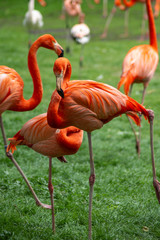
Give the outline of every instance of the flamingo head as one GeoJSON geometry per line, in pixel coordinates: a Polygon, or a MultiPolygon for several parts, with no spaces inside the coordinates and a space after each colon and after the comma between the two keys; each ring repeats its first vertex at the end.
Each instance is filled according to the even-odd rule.
{"type": "Polygon", "coordinates": [[[52,35],[48,34],[45,34],[41,36],[38,40],[41,46],[42,47],[52,50],[54,50],[58,56],[59,57],[63,57],[64,53],[64,51],[62,47],[58,43],[52,35]]]}
{"type": "Polygon", "coordinates": [[[56,89],[59,95],[63,98],[64,98],[64,93],[63,89],[62,89],[65,83],[66,79],[70,79],[71,71],[71,65],[68,59],[67,59],[63,57],[61,58],[56,59],[55,63],[54,64],[53,70],[56,77],[56,89]]]}

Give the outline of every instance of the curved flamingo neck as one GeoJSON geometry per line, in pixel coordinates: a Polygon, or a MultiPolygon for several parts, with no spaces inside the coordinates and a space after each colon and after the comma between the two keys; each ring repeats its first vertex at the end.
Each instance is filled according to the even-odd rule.
{"type": "Polygon", "coordinates": [[[33,82],[33,89],[34,87],[33,93],[31,98],[27,100],[22,97],[21,101],[19,103],[16,107],[16,111],[26,111],[34,109],[41,101],[43,94],[43,88],[40,73],[39,68],[37,62],[36,54],[39,47],[41,47],[41,42],[40,40],[36,40],[32,45],[29,51],[28,58],[28,66],[33,82]]]}
{"type": "Polygon", "coordinates": [[[158,46],[157,41],[156,30],[155,26],[153,13],[152,9],[151,2],[150,0],[146,0],[147,14],[148,14],[149,26],[150,41],[150,45],[158,52],[158,46]]]}
{"type": "MultiPolygon", "coordinates": [[[[67,127],[64,117],[63,112],[59,112],[59,106],[62,99],[62,97],[58,94],[57,90],[55,90],[52,95],[50,103],[48,109],[47,114],[47,118],[48,124],[52,127],[56,128],[60,128],[67,127]]],[[[64,71],[64,75],[63,82],[61,86],[61,87],[64,92],[64,99],[65,97],[65,88],[67,87],[67,83],[69,82],[71,75],[71,70],[72,72],[71,65],[68,60],[67,60],[66,64],[63,69],[64,71]]],[[[60,58],[56,60],[59,60],[60,62],[60,58]]]]}
{"type": "Polygon", "coordinates": [[[71,153],[76,152],[79,148],[82,142],[83,135],[83,131],[75,127],[71,127],[73,126],[69,127],[59,130],[60,131],[56,136],[57,140],[61,145],[61,147],[62,145],[64,149],[65,147],[67,151],[71,153]]]}
{"type": "Polygon", "coordinates": [[[30,15],[34,9],[34,4],[35,6],[34,0],[30,0],[28,4],[28,8],[30,15]]]}

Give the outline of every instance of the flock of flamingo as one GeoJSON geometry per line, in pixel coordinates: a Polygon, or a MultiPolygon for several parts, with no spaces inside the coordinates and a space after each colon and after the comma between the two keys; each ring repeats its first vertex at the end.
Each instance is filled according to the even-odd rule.
{"type": "MultiPolygon", "coordinates": [[[[28,55],[28,66],[33,83],[34,89],[31,99],[26,100],[23,95],[23,90],[24,84],[22,79],[16,71],[6,66],[0,66],[0,123],[6,155],[11,159],[26,182],[34,197],[37,205],[47,208],[52,209],[52,228],[55,232],[54,205],[52,178],[52,158],[55,157],[62,162],[67,162],[64,155],[68,155],[75,154],[79,149],[83,140],[83,131],[87,131],[88,139],[90,160],[89,195],[89,233],[88,238],[92,239],[92,205],[93,191],[95,180],[95,174],[91,135],[92,131],[102,128],[104,124],[121,115],[126,114],[129,120],[135,135],[137,152],[140,156],[140,140],[141,134],[137,135],[134,129],[132,121],[138,125],[140,130],[141,122],[141,116],[143,115],[145,119],[149,121],[150,125],[151,153],[153,176],[153,183],[159,203],[160,203],[160,184],[156,177],[153,143],[153,124],[154,114],[152,110],[147,109],[143,106],[146,90],[151,79],[157,67],[159,58],[158,51],[156,32],[154,21],[154,15],[158,17],[160,1],[156,0],[155,13],[152,12],[151,0],[115,0],[114,5],[122,10],[128,9],[139,1],[145,3],[146,7],[149,25],[149,34],[150,44],[135,46],[129,50],[123,61],[122,73],[117,89],[109,85],[90,80],[70,80],[72,71],[72,66],[68,59],[63,57],[63,49],[53,36],[49,34],[45,34],[41,36],[31,45],[28,55]],[[37,61],[36,53],[40,47],[46,48],[55,52],[58,57],[54,64],[53,70],[56,80],[56,88],[51,97],[47,113],[44,113],[31,119],[23,125],[21,129],[11,138],[9,138],[10,143],[8,146],[2,119],[2,114],[7,110],[23,112],[33,110],[41,102],[43,91],[41,76],[37,61]],[[25,175],[13,156],[14,151],[18,145],[25,145],[37,152],[49,158],[49,179],[48,184],[51,200],[51,205],[41,203],[25,175]],[[132,89],[133,83],[142,83],[144,87],[141,104],[130,97],[132,89]],[[118,90],[123,84],[125,95],[118,90]]],[[[64,0],[62,16],[66,19],[66,25],[68,28],[68,16],[79,16],[80,31],[77,33],[75,28],[71,29],[73,37],[83,45],[88,41],[90,31],[84,23],[85,16],[81,9],[82,0],[64,0]],[[88,34],[83,35],[83,27],[88,34]]],[[[34,0],[29,0],[29,11],[26,13],[24,23],[28,28],[42,25],[42,15],[36,10],[34,10],[34,0]]],[[[46,5],[45,0],[39,0],[42,6],[46,5]]],[[[106,27],[103,37],[106,37],[106,27]]],[[[111,14],[115,13],[115,6],[111,14]]],[[[104,15],[107,15],[105,7],[104,15]]],[[[97,4],[101,1],[95,0],[97,4]]],[[[103,6],[108,2],[105,0],[103,6]]],[[[90,7],[91,3],[87,1],[90,7]]]]}

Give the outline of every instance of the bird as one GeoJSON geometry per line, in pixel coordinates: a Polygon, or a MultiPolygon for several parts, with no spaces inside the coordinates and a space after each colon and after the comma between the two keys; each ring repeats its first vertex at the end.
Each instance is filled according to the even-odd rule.
{"type": "Polygon", "coordinates": [[[74,40],[77,43],[81,45],[80,61],[79,62],[80,67],[84,66],[83,65],[83,55],[84,45],[90,41],[90,29],[87,24],[84,23],[85,15],[86,14],[81,14],[79,19],[79,23],[74,25],[71,29],[70,31],[71,35],[71,36],[74,40]]]}
{"type": "MultiPolygon", "coordinates": [[[[76,153],[79,149],[82,143],[83,137],[83,131],[77,128],[72,126],[62,129],[51,128],[47,122],[47,113],[43,113],[31,119],[25,123],[22,127],[13,137],[8,139],[10,143],[7,148],[7,153],[11,150],[13,154],[16,149],[16,146],[20,145],[24,145],[45,156],[49,157],[49,177],[48,186],[50,194],[51,199],[52,219],[52,229],[55,233],[54,203],[53,193],[52,176],[52,157],[56,157],[62,162],[67,162],[63,155],[71,155],[76,153]]],[[[44,207],[47,205],[41,203],[41,206],[44,207]]],[[[37,203],[37,198],[36,201],[37,203]]]]}
{"type": "MultiPolygon", "coordinates": [[[[150,120],[151,116],[150,110],[146,110],[143,106],[128,96],[122,93],[117,89],[109,85],[102,83],[97,82],[90,80],[74,80],[70,81],[71,74],[72,68],[70,63],[67,58],[61,57],[63,58],[56,59],[53,70],[56,77],[56,88],[52,95],[49,106],[47,112],[47,120],[50,127],[61,129],[70,126],[74,126],[87,132],[89,145],[90,161],[90,169],[91,171],[89,179],[90,190],[89,199],[89,239],[91,239],[92,217],[91,215],[92,211],[92,202],[93,188],[95,180],[95,173],[92,149],[91,134],[92,131],[102,128],[104,124],[110,121],[114,118],[124,113],[129,115],[135,122],[138,126],[140,124],[140,120],[137,113],[143,114],[145,118],[150,120]]],[[[155,179],[154,181],[159,188],[159,183],[158,184],[155,179]]]]}
{"type": "MultiPolygon", "coordinates": [[[[34,90],[31,98],[27,100],[24,98],[23,93],[24,83],[22,79],[18,73],[13,69],[6,66],[0,66],[0,125],[3,139],[4,143],[5,151],[6,153],[7,145],[7,141],[5,132],[2,119],[2,114],[7,110],[17,111],[20,112],[33,110],[41,101],[43,93],[43,88],[40,73],[38,66],[36,57],[37,51],[40,47],[46,48],[54,51],[59,57],[63,56],[63,49],[52,35],[46,34],[39,37],[32,45],[29,51],[28,56],[28,66],[33,82],[34,90]]],[[[18,166],[18,170],[21,171],[21,169],[15,161],[14,164],[18,166]]]]}
{"type": "MultiPolygon", "coordinates": [[[[31,45],[31,36],[30,34],[33,33],[31,32],[40,28],[44,25],[43,21],[43,17],[41,13],[40,12],[40,11],[34,9],[35,1],[36,0],[29,0],[28,6],[28,10],[25,15],[23,22],[23,25],[27,28],[29,35],[29,39],[28,43],[29,49],[31,45]]],[[[47,3],[43,0],[38,0],[39,3],[44,7],[46,4],[47,3]]]]}
{"type": "Polygon", "coordinates": [[[66,24],[66,33],[67,31],[66,40],[66,52],[69,53],[70,51],[69,40],[70,42],[70,33],[69,18],[73,18],[78,16],[79,19],[80,17],[80,15],[83,14],[81,7],[81,0],[64,0],[64,6],[63,10],[65,14],[66,24]]]}
{"type": "Polygon", "coordinates": [[[114,15],[115,15],[117,8],[118,8],[123,11],[124,9],[125,11],[125,21],[124,25],[125,31],[124,35],[125,37],[128,36],[128,10],[121,2],[121,0],[115,0],[113,6],[113,7],[106,21],[105,26],[103,32],[100,37],[102,39],[106,38],[108,33],[108,29],[114,15]]]}
{"type": "MultiPolygon", "coordinates": [[[[128,52],[125,57],[123,61],[121,78],[118,84],[118,88],[119,90],[122,85],[124,85],[124,90],[125,94],[130,96],[132,91],[132,87],[134,83],[140,83],[144,86],[141,103],[143,105],[146,92],[146,88],[147,88],[150,81],[154,74],[158,64],[159,59],[158,50],[156,31],[152,9],[151,3],[150,0],[146,0],[146,5],[148,16],[149,24],[149,28],[150,42],[148,45],[146,44],[132,47],[128,52]]],[[[137,153],[140,154],[140,129],[139,132],[139,139],[132,125],[131,126],[135,136],[137,153]]],[[[133,2],[134,0],[130,1],[133,2]]]]}

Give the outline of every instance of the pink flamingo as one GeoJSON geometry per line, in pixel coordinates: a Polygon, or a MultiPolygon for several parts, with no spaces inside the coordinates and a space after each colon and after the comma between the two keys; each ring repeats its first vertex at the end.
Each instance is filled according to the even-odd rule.
{"type": "MultiPolygon", "coordinates": [[[[64,155],[71,155],[76,153],[80,147],[83,139],[83,131],[75,127],[70,127],[63,129],[59,129],[51,128],[47,123],[47,115],[48,114],[44,113],[33,118],[24,124],[21,130],[17,132],[13,138],[9,138],[10,143],[7,149],[7,151],[11,150],[13,154],[17,145],[25,145],[37,152],[41,154],[49,157],[49,179],[48,186],[50,194],[51,199],[52,217],[52,229],[55,233],[54,203],[53,193],[52,176],[52,157],[56,157],[62,162],[67,162],[63,156],[64,155]]],[[[36,201],[35,195],[32,188],[29,187],[36,201]]],[[[9,153],[12,161],[13,155],[9,153]]],[[[50,206],[47,207],[50,208],[50,206]]]]}
{"type": "MultiPolygon", "coordinates": [[[[151,123],[151,127],[153,123],[153,114],[151,110],[147,110],[140,104],[133,99],[123,94],[117,89],[106,84],[101,83],[89,80],[78,80],[70,81],[71,73],[71,65],[68,59],[62,57],[56,60],[54,66],[54,73],[56,77],[56,89],[53,93],[51,99],[47,113],[47,119],[48,123],[51,127],[61,129],[70,126],[74,126],[79,128],[87,132],[88,136],[89,147],[90,157],[90,167],[91,173],[89,179],[90,190],[89,199],[89,239],[91,239],[92,219],[92,202],[93,188],[95,180],[95,174],[94,163],[93,159],[91,137],[91,132],[95,130],[103,127],[103,125],[110,121],[114,118],[124,113],[130,116],[136,123],[138,125],[140,124],[140,120],[136,113],[140,113],[144,115],[151,123]]],[[[152,153],[153,171],[153,180],[158,196],[160,202],[160,183],[156,179],[154,163],[154,157],[152,153]]],[[[152,128],[151,128],[151,137],[153,133],[152,128]]],[[[151,144],[152,150],[154,146],[151,144]]]]}
{"type": "MultiPolygon", "coordinates": [[[[158,64],[159,58],[158,53],[158,49],[156,31],[152,9],[151,3],[150,0],[146,0],[146,4],[149,22],[149,24],[150,44],[146,45],[141,45],[131,48],[125,57],[123,62],[122,73],[121,78],[118,84],[118,88],[119,90],[122,85],[124,85],[124,90],[127,95],[131,95],[132,87],[134,83],[142,83],[144,87],[141,104],[143,105],[146,92],[146,89],[150,81],[153,76],[158,64]]],[[[132,125],[131,126],[134,133],[136,141],[136,147],[138,155],[140,154],[140,139],[141,135],[140,133],[141,127],[139,130],[139,139],[132,125]]],[[[135,0],[131,0],[131,2],[135,2],[135,0]]]]}
{"type": "MultiPolygon", "coordinates": [[[[49,34],[45,34],[37,39],[32,45],[29,51],[28,58],[28,67],[33,81],[34,89],[32,97],[30,99],[26,100],[23,95],[23,90],[24,84],[22,79],[18,73],[15,70],[5,66],[0,66],[0,121],[0,125],[4,142],[5,150],[6,152],[7,145],[7,141],[4,128],[3,126],[2,115],[6,110],[19,111],[17,112],[29,111],[35,108],[41,101],[43,93],[43,89],[42,84],[40,73],[37,62],[36,54],[38,49],[41,47],[49,49],[54,51],[59,56],[63,56],[63,50],[61,46],[57,42],[53,36],[49,34]]],[[[13,162],[20,172],[21,170],[17,163],[14,160],[13,162]]]]}

